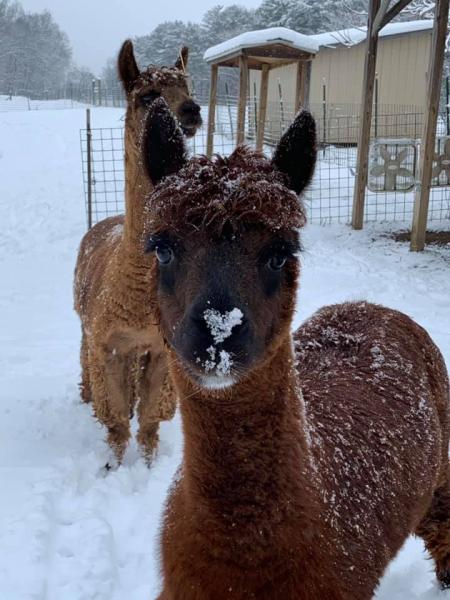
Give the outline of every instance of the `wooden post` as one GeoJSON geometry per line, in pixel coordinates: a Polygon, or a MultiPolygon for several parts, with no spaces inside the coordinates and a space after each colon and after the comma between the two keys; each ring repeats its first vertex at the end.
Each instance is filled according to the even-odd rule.
{"type": "Polygon", "coordinates": [[[445,47],[449,9],[449,0],[436,0],[433,36],[428,77],[427,107],[422,138],[419,171],[420,182],[416,188],[410,250],[414,251],[423,251],[425,244],[427,220],[433,160],[435,153],[435,141],[437,121],[445,47]]]}
{"type": "Polygon", "coordinates": [[[214,138],[215,122],[215,118],[217,95],[218,67],[217,63],[216,64],[211,65],[211,78],[208,115],[207,146],[206,154],[209,158],[213,155],[214,138]]]}
{"type": "Polygon", "coordinates": [[[86,111],[86,118],[87,140],[87,186],[88,204],[87,209],[88,215],[88,229],[91,229],[92,225],[92,136],[90,116],[90,111],[89,107],[86,111]]]}
{"type": "Polygon", "coordinates": [[[375,75],[377,54],[378,38],[378,30],[374,28],[374,22],[377,17],[380,6],[380,0],[370,0],[364,72],[362,99],[359,121],[360,121],[358,141],[357,162],[357,168],[354,192],[352,218],[352,227],[357,230],[362,229],[363,225],[365,193],[367,184],[368,174],[368,160],[372,114],[375,75]]]}
{"type": "Polygon", "coordinates": [[[306,88],[307,80],[308,64],[304,61],[298,61],[297,66],[296,86],[295,97],[294,113],[297,113],[300,108],[305,106],[306,102],[306,88]]]}
{"type": "Polygon", "coordinates": [[[245,119],[247,95],[248,83],[248,61],[247,56],[241,55],[239,58],[239,69],[240,75],[239,94],[238,105],[236,145],[242,144],[245,139],[245,119]]]}
{"type": "Polygon", "coordinates": [[[412,2],[412,0],[399,0],[390,7],[390,2],[384,15],[381,20],[381,25],[380,30],[387,24],[391,22],[406,6],[412,2]]]}
{"type": "Polygon", "coordinates": [[[268,92],[269,72],[269,64],[263,64],[262,66],[260,88],[259,109],[257,129],[256,150],[261,151],[263,147],[266,117],[268,92]]]}

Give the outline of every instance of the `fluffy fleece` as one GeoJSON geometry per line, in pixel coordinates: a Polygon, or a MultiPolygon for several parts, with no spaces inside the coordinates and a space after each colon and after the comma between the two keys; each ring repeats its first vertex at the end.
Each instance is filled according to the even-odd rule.
{"type": "MultiPolygon", "coordinates": [[[[119,55],[118,69],[127,95],[127,109],[125,125],[125,216],[112,217],[97,224],[83,238],[77,260],[74,289],[75,307],[82,324],[81,366],[82,370],[81,396],[85,402],[92,401],[95,415],[108,429],[108,440],[117,461],[121,462],[130,434],[130,419],[137,401],[139,425],[138,441],[146,458],[150,460],[157,446],[159,421],[172,418],[177,402],[168,377],[163,343],[155,322],[155,301],[149,294],[151,284],[150,261],[144,253],[141,243],[144,226],[144,199],[153,186],[147,170],[149,156],[144,155],[149,152],[157,153],[159,148],[147,143],[146,131],[154,111],[154,105],[164,99],[176,115],[186,103],[192,109],[192,102],[188,94],[185,72],[178,67],[152,67],[142,73],[138,71],[131,41],[125,41],[119,55]],[[145,99],[160,96],[150,107],[142,99],[144,93],[145,99]]],[[[174,125],[172,133],[182,136],[180,129],[174,125]]],[[[187,49],[184,53],[184,67],[187,60],[187,49]]],[[[180,120],[186,116],[184,111],[180,116],[180,120]]]]}
{"type": "Polygon", "coordinates": [[[241,147],[228,159],[194,159],[148,198],[150,233],[163,233],[173,246],[174,261],[155,270],[153,294],[157,295],[162,335],[168,344],[171,376],[179,394],[185,441],[182,467],[171,490],[162,531],[163,590],[158,600],[249,600],[371,600],[382,575],[410,533],[421,535],[435,563],[437,578],[443,587],[450,587],[449,383],[443,358],[426,332],[403,313],[368,303],[349,303],[323,308],[291,336],[291,327],[300,267],[294,254],[286,252],[271,271],[266,250],[280,238],[288,245],[304,221],[304,210],[287,185],[298,193],[310,178],[314,163],[296,161],[295,156],[314,156],[315,141],[310,116],[298,117],[274,154],[283,160],[272,163],[241,147]],[[194,358],[208,342],[202,321],[195,318],[199,295],[208,299],[208,307],[223,312],[218,305],[226,298],[245,315],[247,327],[235,327],[224,343],[234,344],[230,385],[211,389],[202,384],[194,358]],[[196,337],[197,346],[189,345],[185,331],[196,337]]]}

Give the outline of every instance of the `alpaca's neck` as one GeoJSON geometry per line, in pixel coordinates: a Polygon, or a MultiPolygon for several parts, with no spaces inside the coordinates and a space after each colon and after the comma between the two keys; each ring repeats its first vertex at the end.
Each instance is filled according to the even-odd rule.
{"type": "Polygon", "coordinates": [[[128,122],[128,116],[125,127],[125,136],[124,140],[125,150],[125,211],[124,240],[129,250],[136,250],[141,253],[142,247],[142,237],[144,229],[144,205],[145,199],[153,187],[145,167],[141,141],[139,132],[133,131],[128,122]]]}
{"type": "Polygon", "coordinates": [[[306,513],[314,504],[312,485],[310,454],[303,402],[297,380],[290,336],[286,335],[286,339],[270,361],[245,381],[218,395],[203,391],[195,395],[178,370],[173,373],[179,392],[185,439],[182,488],[186,503],[201,521],[219,515],[222,520],[242,527],[242,521],[262,524],[263,529],[293,519],[308,517],[306,513]]]}

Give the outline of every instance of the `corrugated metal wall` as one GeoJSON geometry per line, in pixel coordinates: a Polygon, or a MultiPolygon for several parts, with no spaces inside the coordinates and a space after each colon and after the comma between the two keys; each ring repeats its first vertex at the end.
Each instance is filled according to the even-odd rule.
{"type": "MultiPolygon", "coordinates": [[[[395,114],[401,108],[414,113],[422,112],[426,99],[426,82],[432,33],[428,30],[395,36],[380,38],[377,63],[378,87],[378,103],[383,114],[395,114]]],[[[355,46],[330,48],[322,47],[312,63],[310,87],[310,105],[316,110],[323,101],[324,88],[328,113],[327,118],[338,118],[356,119],[349,126],[351,130],[346,139],[335,139],[333,122],[329,123],[329,131],[324,132],[324,139],[331,143],[357,143],[357,118],[361,101],[364,60],[365,42],[355,46]]],[[[271,137],[277,137],[283,128],[283,121],[289,122],[293,118],[296,77],[296,65],[290,65],[270,71],[267,117],[271,137]]],[[[394,134],[391,121],[385,127],[383,118],[379,119],[376,135],[383,137],[412,137],[415,125],[404,118],[404,125],[397,127],[394,134]]],[[[260,72],[250,71],[250,95],[254,96],[255,84],[258,97],[259,91],[260,72]]]]}

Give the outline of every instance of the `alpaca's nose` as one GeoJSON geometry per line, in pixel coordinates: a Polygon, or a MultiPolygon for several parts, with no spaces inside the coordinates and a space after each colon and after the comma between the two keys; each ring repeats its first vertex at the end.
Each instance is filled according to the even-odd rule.
{"type": "Polygon", "coordinates": [[[247,333],[249,325],[248,320],[243,311],[239,307],[233,306],[216,308],[212,305],[207,303],[201,303],[192,310],[190,317],[191,324],[199,336],[208,344],[218,345],[227,344],[227,339],[231,342],[237,341],[240,337],[247,333]]]}
{"type": "Polygon", "coordinates": [[[192,100],[187,100],[181,104],[180,109],[179,109],[182,114],[188,116],[188,115],[197,116],[200,114],[201,107],[194,101],[192,100]]]}

